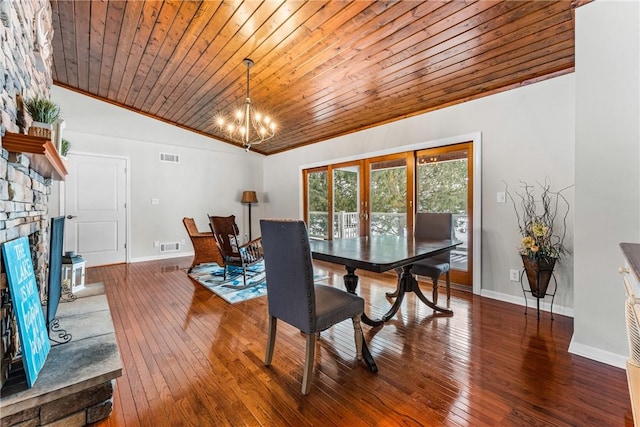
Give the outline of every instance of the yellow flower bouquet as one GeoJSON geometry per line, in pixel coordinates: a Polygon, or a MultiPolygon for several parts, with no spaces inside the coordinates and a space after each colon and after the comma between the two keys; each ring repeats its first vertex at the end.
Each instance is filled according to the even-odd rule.
{"type": "Polygon", "coordinates": [[[509,192],[505,185],[505,192],[513,204],[522,238],[519,250],[520,254],[536,260],[543,259],[547,261],[554,259],[559,260],[562,255],[566,253],[564,242],[566,235],[566,226],[569,209],[569,203],[562,193],[570,187],[566,187],[558,191],[552,191],[549,183],[546,179],[544,183],[534,186],[521,181],[520,191],[515,192],[515,197],[509,192]],[[540,191],[539,197],[535,194],[537,187],[540,191]]]}

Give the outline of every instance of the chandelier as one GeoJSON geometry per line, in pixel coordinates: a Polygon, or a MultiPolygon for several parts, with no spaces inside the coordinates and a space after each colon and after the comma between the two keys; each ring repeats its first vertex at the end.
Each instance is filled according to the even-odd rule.
{"type": "Polygon", "coordinates": [[[246,151],[249,151],[252,146],[259,144],[273,137],[275,133],[276,125],[269,116],[263,115],[255,110],[251,104],[249,88],[249,68],[255,64],[251,59],[245,58],[243,61],[247,68],[246,73],[246,98],[243,106],[236,110],[232,116],[228,116],[223,113],[219,114],[216,119],[216,126],[228,139],[242,144],[246,151]]]}

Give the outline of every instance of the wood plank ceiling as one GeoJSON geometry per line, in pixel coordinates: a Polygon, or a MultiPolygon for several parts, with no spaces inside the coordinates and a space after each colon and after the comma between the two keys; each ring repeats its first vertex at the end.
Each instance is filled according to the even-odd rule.
{"type": "Polygon", "coordinates": [[[313,143],[572,71],[574,66],[574,15],[571,1],[274,1],[74,1],[52,0],[54,35],[53,43],[54,83],[231,144],[215,127],[214,116],[244,101],[246,87],[244,57],[256,61],[251,70],[251,99],[256,108],[270,113],[278,123],[277,136],[251,149],[267,155],[313,143]]]}

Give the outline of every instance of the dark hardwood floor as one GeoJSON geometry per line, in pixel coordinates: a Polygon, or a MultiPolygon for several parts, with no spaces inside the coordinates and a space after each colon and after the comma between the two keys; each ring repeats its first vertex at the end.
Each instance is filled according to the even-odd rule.
{"type": "MultiPolygon", "coordinates": [[[[574,321],[556,314],[553,322],[545,311],[537,323],[534,309],[525,316],[521,307],[453,290],[452,299],[453,317],[439,317],[409,294],[395,318],[377,330],[364,325],[366,339],[380,370],[375,375],[355,359],[352,322],[344,322],[323,333],[318,345],[311,393],[306,397],[300,393],[305,338],[296,330],[280,321],[272,367],[263,366],[267,327],[266,297],[230,305],[185,275],[191,258],[176,259],[87,269],[88,282],[105,282],[123,364],[123,376],[117,380],[113,414],[98,426],[141,426],[296,425],[338,426],[449,425],[472,426],[633,426],[625,371],[567,353],[574,321]]],[[[394,276],[362,273],[359,291],[366,301],[366,310],[375,318],[390,308],[384,293],[394,288],[394,276]]],[[[324,283],[342,286],[343,267],[316,261],[316,270],[328,277],[324,283]]]]}

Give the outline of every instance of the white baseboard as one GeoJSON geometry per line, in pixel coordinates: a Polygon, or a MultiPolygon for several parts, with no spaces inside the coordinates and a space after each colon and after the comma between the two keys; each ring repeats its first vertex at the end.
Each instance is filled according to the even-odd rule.
{"type": "Polygon", "coordinates": [[[160,260],[174,258],[192,256],[194,256],[194,251],[188,252],[175,252],[163,254],[159,254],[150,256],[142,257],[137,257],[130,259],[129,263],[136,263],[140,262],[160,260]]]}
{"type": "MultiPolygon", "coordinates": [[[[626,364],[628,356],[615,353],[575,342],[573,336],[568,351],[573,354],[580,356],[616,367],[626,369],[626,364]]],[[[480,296],[515,304],[525,306],[525,298],[483,289],[480,296]]],[[[560,306],[554,304],[553,311],[556,314],[561,314],[570,317],[574,317],[574,310],[568,307],[560,306]]],[[[541,301],[540,306],[541,311],[550,311],[550,301],[541,301]]],[[[536,301],[532,299],[528,300],[528,309],[536,311],[536,301]]]]}
{"type": "MultiPolygon", "coordinates": [[[[482,289],[480,295],[484,297],[519,305],[524,307],[526,305],[524,297],[521,297],[502,293],[484,289],[482,289]]],[[[572,308],[554,304],[553,309],[553,313],[563,315],[570,317],[574,317],[574,312],[572,308]]],[[[550,301],[542,300],[540,302],[540,310],[543,311],[550,312],[551,305],[550,301]]],[[[536,308],[536,303],[535,298],[527,299],[528,305],[528,309],[535,312],[536,308]]]]}
{"type": "Polygon", "coordinates": [[[568,351],[573,354],[587,358],[619,368],[626,369],[626,365],[628,358],[628,356],[611,352],[576,342],[573,336],[568,351]]]}

